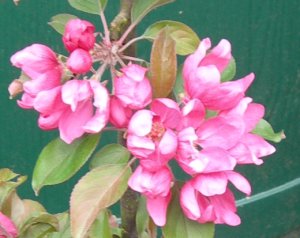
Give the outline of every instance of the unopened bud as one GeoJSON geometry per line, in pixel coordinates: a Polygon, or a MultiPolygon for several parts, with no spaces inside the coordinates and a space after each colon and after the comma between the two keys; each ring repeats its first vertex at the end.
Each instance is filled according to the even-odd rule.
{"type": "Polygon", "coordinates": [[[10,99],[14,98],[14,97],[23,92],[23,84],[22,80],[18,79],[15,80],[9,85],[8,90],[10,95],[10,99]]]}

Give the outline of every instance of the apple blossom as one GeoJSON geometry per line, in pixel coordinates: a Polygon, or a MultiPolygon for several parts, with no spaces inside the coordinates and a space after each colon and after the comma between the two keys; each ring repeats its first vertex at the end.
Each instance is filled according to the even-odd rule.
{"type": "Polygon", "coordinates": [[[158,99],[154,100],[151,106],[151,110],[139,110],[134,114],[129,122],[127,136],[127,147],[133,155],[140,159],[140,163],[146,168],[151,171],[154,171],[166,165],[171,158],[175,155],[177,147],[177,136],[173,130],[177,127],[181,117],[180,111],[177,103],[169,99],[165,98],[163,99],[158,99]]]}
{"type": "Polygon", "coordinates": [[[161,167],[159,170],[151,172],[141,166],[138,166],[128,181],[128,185],[134,190],[141,193],[146,196],[147,205],[147,209],[149,213],[156,225],[160,226],[164,226],[166,222],[166,216],[167,208],[171,198],[171,193],[170,189],[172,185],[173,181],[173,177],[172,173],[168,167],[161,167]]]}
{"type": "Polygon", "coordinates": [[[130,64],[127,66],[122,68],[121,70],[123,73],[122,75],[114,79],[114,94],[123,104],[125,106],[135,110],[144,108],[146,106],[151,102],[152,98],[152,91],[151,86],[149,81],[145,75],[147,69],[138,65],[134,64],[130,64]]]}

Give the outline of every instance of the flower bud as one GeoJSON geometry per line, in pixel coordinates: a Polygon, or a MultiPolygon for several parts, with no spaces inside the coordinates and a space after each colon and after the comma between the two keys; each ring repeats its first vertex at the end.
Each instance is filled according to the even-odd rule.
{"type": "Polygon", "coordinates": [[[23,82],[21,80],[17,79],[10,83],[10,84],[8,88],[8,93],[9,91],[10,97],[11,99],[18,95],[19,94],[23,92],[23,82]]]}
{"type": "Polygon", "coordinates": [[[87,51],[80,49],[75,49],[70,55],[67,61],[67,66],[73,73],[80,74],[85,73],[89,71],[92,65],[92,59],[91,55],[87,51]]]}
{"type": "Polygon", "coordinates": [[[66,49],[70,52],[72,52],[77,49],[80,48],[85,50],[88,51],[94,47],[95,39],[94,33],[95,29],[94,25],[91,23],[87,21],[78,19],[72,19],[67,23],[64,34],[62,39],[66,49]]]}

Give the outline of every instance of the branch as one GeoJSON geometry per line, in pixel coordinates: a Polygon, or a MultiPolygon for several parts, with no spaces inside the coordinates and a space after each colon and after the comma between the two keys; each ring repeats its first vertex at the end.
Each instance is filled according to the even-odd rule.
{"type": "Polygon", "coordinates": [[[131,8],[132,8],[133,0],[120,0],[120,11],[118,14],[111,23],[110,25],[111,39],[115,41],[118,40],[125,31],[130,24],[131,8]]]}

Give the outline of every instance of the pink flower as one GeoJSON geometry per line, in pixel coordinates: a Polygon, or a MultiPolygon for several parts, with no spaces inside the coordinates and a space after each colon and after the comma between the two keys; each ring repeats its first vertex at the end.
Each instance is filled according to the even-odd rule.
{"type": "Polygon", "coordinates": [[[131,64],[121,69],[124,75],[114,78],[114,93],[117,98],[122,102],[124,106],[133,109],[141,109],[148,105],[151,101],[152,97],[152,91],[151,86],[149,81],[145,75],[147,69],[135,64],[131,64]]]}
{"type": "Polygon", "coordinates": [[[253,163],[259,165],[263,163],[263,160],[259,159],[260,158],[271,154],[275,152],[275,148],[267,142],[260,136],[251,133],[259,121],[263,118],[264,114],[264,108],[262,104],[253,103],[251,98],[245,97],[247,98],[242,99],[238,105],[230,110],[220,112],[220,116],[230,121],[232,117],[238,116],[242,119],[244,123],[245,131],[243,135],[238,142],[234,147],[230,148],[229,152],[232,156],[236,158],[238,164],[246,164],[253,163]]]}
{"type": "Polygon", "coordinates": [[[218,224],[222,224],[224,223],[230,225],[235,226],[240,224],[240,218],[235,214],[236,210],[235,201],[232,193],[227,187],[228,181],[230,181],[240,190],[250,196],[251,190],[250,185],[246,179],[238,173],[230,171],[216,173],[200,174],[184,185],[181,190],[180,199],[180,203],[184,213],[189,219],[195,220],[201,223],[212,222],[218,224]]]}
{"type": "Polygon", "coordinates": [[[132,175],[128,181],[128,185],[134,190],[146,196],[147,202],[147,209],[151,217],[156,225],[160,226],[164,226],[166,222],[166,216],[167,208],[171,198],[171,193],[170,189],[172,185],[173,177],[172,173],[168,167],[163,167],[156,171],[151,172],[145,169],[141,166],[139,166],[132,175]]]}
{"type": "Polygon", "coordinates": [[[6,216],[2,213],[0,211],[0,238],[4,238],[9,237],[16,238],[18,235],[18,231],[15,225],[11,220],[11,219],[6,216]]]}
{"type": "Polygon", "coordinates": [[[126,128],[132,115],[133,114],[132,109],[123,106],[121,102],[117,97],[113,96],[112,96],[110,100],[110,116],[109,120],[115,127],[120,128],[126,128]]]}
{"type": "Polygon", "coordinates": [[[216,224],[227,224],[232,226],[236,226],[240,224],[240,219],[236,212],[235,200],[232,193],[228,188],[222,195],[215,195],[207,197],[198,192],[193,186],[191,182],[187,182],[183,187],[180,194],[180,203],[184,213],[189,219],[197,221],[200,223],[214,222],[216,224]]]}
{"type": "Polygon", "coordinates": [[[62,70],[61,66],[57,59],[55,53],[51,49],[46,46],[38,44],[34,44],[16,53],[11,57],[11,61],[13,65],[21,69],[30,79],[23,83],[23,89],[24,93],[21,100],[18,100],[18,105],[23,108],[28,109],[32,108],[35,98],[40,91],[49,90],[58,86],[61,84],[62,70]]]}
{"type": "Polygon", "coordinates": [[[208,53],[207,52],[211,46],[210,38],[207,38],[202,40],[197,50],[186,59],[184,65],[183,69],[184,87],[187,94],[190,98],[199,98],[206,108],[213,110],[225,110],[234,107],[245,96],[245,92],[252,82],[254,78],[254,74],[250,74],[242,79],[236,81],[221,83],[221,73],[228,65],[231,58],[231,48],[230,43],[226,40],[221,40],[219,44],[208,53]]]}
{"type": "Polygon", "coordinates": [[[47,77],[53,80],[60,80],[61,67],[56,57],[56,54],[48,47],[44,45],[38,44],[34,44],[27,47],[17,52],[11,57],[11,61],[14,66],[22,69],[23,72],[33,80],[40,78],[42,75],[47,74],[47,77]],[[60,72],[59,76],[57,72],[60,72]]]}
{"type": "Polygon", "coordinates": [[[181,117],[177,103],[170,99],[164,98],[162,99],[156,99],[151,106],[151,110],[141,110],[136,112],[132,117],[129,123],[127,139],[127,147],[133,155],[140,159],[141,165],[150,171],[154,171],[166,165],[169,160],[174,156],[177,148],[177,137],[173,129],[175,129],[180,121],[181,117]]]}
{"type": "Polygon", "coordinates": [[[85,133],[97,133],[101,131],[107,123],[109,115],[109,96],[106,88],[97,81],[93,80],[70,80],[62,86],[48,91],[44,91],[39,94],[34,103],[34,108],[40,113],[39,122],[39,126],[43,129],[53,129],[57,127],[59,128],[61,139],[70,144],[75,139],[80,137],[85,133]]]}
{"type": "Polygon", "coordinates": [[[87,51],[91,50],[94,46],[95,42],[95,38],[94,34],[95,28],[93,24],[85,20],[76,19],[72,19],[67,23],[64,34],[62,39],[65,46],[68,51],[71,52],[79,48],[87,51]]]}
{"type": "Polygon", "coordinates": [[[79,49],[75,49],[70,55],[67,61],[67,66],[72,72],[76,74],[80,74],[87,73],[91,68],[93,63],[91,55],[85,50],[79,49]]]}

